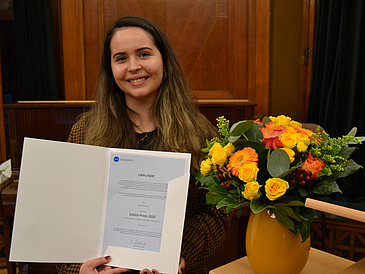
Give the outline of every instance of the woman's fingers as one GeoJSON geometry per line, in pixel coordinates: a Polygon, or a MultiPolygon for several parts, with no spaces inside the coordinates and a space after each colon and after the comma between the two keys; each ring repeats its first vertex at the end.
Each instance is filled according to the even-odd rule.
{"type": "Polygon", "coordinates": [[[80,269],[79,274],[94,274],[98,272],[100,273],[109,274],[113,274],[129,272],[130,271],[129,269],[121,268],[112,268],[104,265],[109,262],[111,258],[110,256],[105,256],[107,257],[101,257],[97,258],[87,261],[82,265],[80,269]]]}

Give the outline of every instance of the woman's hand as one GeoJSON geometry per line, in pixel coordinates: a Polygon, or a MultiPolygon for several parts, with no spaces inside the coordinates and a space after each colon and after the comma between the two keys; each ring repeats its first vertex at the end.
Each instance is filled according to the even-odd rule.
{"type": "Polygon", "coordinates": [[[156,269],[152,269],[152,271],[151,271],[148,269],[144,269],[140,271],[140,274],[160,274],[156,269]]]}
{"type": "Polygon", "coordinates": [[[181,255],[180,259],[178,271],[179,274],[183,274],[183,272],[185,268],[185,260],[181,255]]]}
{"type": "Polygon", "coordinates": [[[105,266],[106,263],[110,261],[111,257],[109,256],[105,256],[107,257],[102,257],[94,259],[87,261],[83,264],[82,265],[80,269],[79,274],[93,274],[97,273],[112,274],[129,272],[130,270],[129,269],[121,268],[113,268],[109,266],[105,266]]]}
{"type": "MultiPolygon", "coordinates": [[[[178,271],[179,274],[183,274],[183,271],[185,267],[185,261],[183,257],[180,257],[180,261],[178,271]]],[[[153,269],[151,270],[153,271],[151,271],[147,269],[144,269],[140,271],[140,274],[160,274],[157,270],[153,269]]]]}

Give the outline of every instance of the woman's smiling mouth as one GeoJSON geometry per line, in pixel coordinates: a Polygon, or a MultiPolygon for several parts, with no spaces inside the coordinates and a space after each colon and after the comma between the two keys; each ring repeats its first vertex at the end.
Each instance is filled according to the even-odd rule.
{"type": "Polygon", "coordinates": [[[133,79],[127,80],[128,82],[133,83],[139,83],[144,81],[149,77],[142,77],[144,78],[133,79]]]}

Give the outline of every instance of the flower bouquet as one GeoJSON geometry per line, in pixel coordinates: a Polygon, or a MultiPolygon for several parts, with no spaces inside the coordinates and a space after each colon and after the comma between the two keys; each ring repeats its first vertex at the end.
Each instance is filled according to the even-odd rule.
{"type": "Polygon", "coordinates": [[[269,208],[280,223],[284,225],[295,234],[300,233],[303,242],[310,236],[310,223],[318,217],[315,210],[304,207],[305,199],[314,195],[327,195],[337,192],[341,192],[336,182],[337,179],[348,176],[363,167],[356,163],[350,158],[356,148],[348,145],[359,144],[365,140],[365,137],[355,137],[356,128],[352,129],[347,135],[339,138],[332,138],[324,131],[318,127],[315,132],[308,129],[303,128],[301,124],[284,115],[276,117],[264,117],[263,119],[239,121],[229,129],[229,121],[222,117],[217,118],[218,131],[221,136],[206,141],[207,147],[201,150],[207,154],[201,164],[200,171],[196,175],[197,180],[208,192],[206,198],[207,203],[216,205],[217,208],[226,207],[227,214],[231,209],[238,209],[239,216],[242,207],[249,206],[252,212],[257,213],[269,208]]]}

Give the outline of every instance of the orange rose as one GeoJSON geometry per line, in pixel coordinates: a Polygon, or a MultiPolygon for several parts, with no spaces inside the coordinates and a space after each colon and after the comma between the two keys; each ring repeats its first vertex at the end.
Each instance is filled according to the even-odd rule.
{"type": "Polygon", "coordinates": [[[305,162],[303,163],[302,168],[302,169],[307,171],[311,171],[312,173],[311,179],[313,180],[318,178],[318,174],[321,169],[325,166],[325,163],[322,161],[316,159],[318,158],[313,158],[311,154],[311,152],[309,152],[309,155],[305,162]]]}
{"type": "Polygon", "coordinates": [[[272,148],[275,149],[279,148],[283,146],[282,141],[281,143],[280,138],[283,132],[285,132],[286,128],[287,127],[280,126],[270,122],[265,124],[265,127],[261,128],[260,129],[263,135],[263,145],[264,143],[266,149],[272,148]]]}

